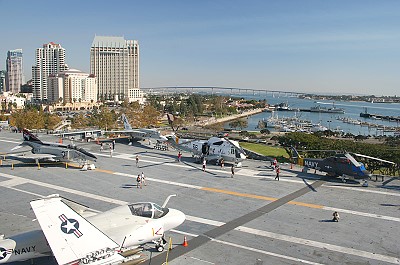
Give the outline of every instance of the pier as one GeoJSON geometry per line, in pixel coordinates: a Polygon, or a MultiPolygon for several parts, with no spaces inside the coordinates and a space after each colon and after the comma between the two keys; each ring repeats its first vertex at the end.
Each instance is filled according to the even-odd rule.
{"type": "Polygon", "coordinates": [[[394,117],[396,116],[388,116],[377,114],[372,114],[365,112],[364,113],[360,113],[360,117],[367,118],[369,118],[377,120],[385,120],[393,122],[400,122],[400,116],[394,117]]]}

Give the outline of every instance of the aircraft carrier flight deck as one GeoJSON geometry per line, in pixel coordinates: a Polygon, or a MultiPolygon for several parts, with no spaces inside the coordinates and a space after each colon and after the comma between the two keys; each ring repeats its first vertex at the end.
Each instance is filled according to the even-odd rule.
{"type": "MultiPolygon", "coordinates": [[[[142,255],[147,259],[143,264],[161,265],[167,260],[169,265],[193,264],[197,265],[226,264],[400,264],[400,178],[387,178],[382,182],[369,181],[369,187],[362,187],[362,183],[351,181],[344,183],[339,179],[326,178],[322,173],[311,171],[302,174],[300,167],[282,164],[280,180],[274,180],[275,174],[268,162],[246,159],[241,168],[236,168],[232,179],[229,163],[222,168],[214,163],[207,163],[205,172],[189,153],[183,153],[181,162],[177,161],[177,151],[171,148],[165,151],[154,149],[145,142],[131,144],[117,141],[112,157],[106,147],[103,152],[95,142],[77,143],[98,157],[95,170],[82,171],[76,166],[57,163],[26,164],[21,161],[3,159],[0,168],[0,233],[7,237],[28,231],[41,229],[28,202],[43,196],[57,194],[99,211],[105,211],[117,206],[133,202],[154,202],[161,205],[170,194],[178,194],[168,202],[168,206],[182,211],[186,216],[186,221],[175,229],[166,233],[166,239],[172,242],[172,251],[157,252],[152,244],[145,245],[142,255]],[[146,186],[136,188],[136,176],[142,172],[146,175],[146,186]],[[336,210],[340,215],[340,222],[332,222],[332,215],[336,210]],[[136,154],[139,158],[138,168],[135,163],[136,154]],[[187,246],[182,245],[186,236],[187,246]]],[[[2,131],[0,135],[0,153],[8,152],[22,141],[22,134],[2,131]]],[[[53,257],[34,260],[34,264],[54,265],[57,261],[53,257]]],[[[45,135],[38,135],[48,142],[58,142],[58,137],[45,135]]],[[[31,261],[14,263],[14,265],[29,265],[31,261]]]]}

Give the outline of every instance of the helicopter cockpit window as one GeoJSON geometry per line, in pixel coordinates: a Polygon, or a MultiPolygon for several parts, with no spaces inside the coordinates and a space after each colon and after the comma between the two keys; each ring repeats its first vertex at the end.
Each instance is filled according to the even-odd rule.
{"type": "Polygon", "coordinates": [[[150,203],[135,203],[137,204],[133,204],[129,205],[129,208],[133,216],[134,215],[149,218],[157,219],[165,215],[168,210],[167,211],[156,204],[150,203]]]}
{"type": "Polygon", "coordinates": [[[217,145],[218,146],[223,144],[223,141],[220,141],[212,143],[212,145],[217,145]]]}

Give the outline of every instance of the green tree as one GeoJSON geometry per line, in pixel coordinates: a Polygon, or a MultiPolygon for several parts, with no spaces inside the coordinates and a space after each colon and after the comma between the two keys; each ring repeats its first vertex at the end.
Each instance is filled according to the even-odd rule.
{"type": "Polygon", "coordinates": [[[116,119],[116,117],[115,113],[111,112],[108,107],[105,106],[104,105],[96,115],[95,120],[95,124],[98,128],[107,130],[114,127],[116,119]]]}
{"type": "Polygon", "coordinates": [[[44,113],[45,130],[46,129],[53,129],[61,120],[62,119],[58,116],[54,114],[46,113],[44,113]]]}
{"type": "Polygon", "coordinates": [[[90,119],[86,118],[82,113],[80,113],[73,118],[71,122],[72,122],[71,127],[74,128],[84,128],[88,127],[90,123],[90,119]]]}
{"type": "Polygon", "coordinates": [[[241,130],[249,125],[248,124],[248,123],[246,119],[237,119],[229,123],[229,126],[235,128],[235,129],[239,128],[241,130]]]}

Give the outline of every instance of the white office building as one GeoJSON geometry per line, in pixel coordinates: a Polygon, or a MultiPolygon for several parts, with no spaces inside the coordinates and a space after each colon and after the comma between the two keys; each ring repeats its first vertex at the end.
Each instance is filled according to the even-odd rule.
{"type": "Polygon", "coordinates": [[[2,93],[6,91],[6,78],[7,72],[4,70],[0,70],[0,93],[2,93]]]}
{"type": "Polygon", "coordinates": [[[22,49],[15,49],[17,50],[12,50],[8,51],[7,55],[6,64],[6,72],[7,70],[6,79],[6,91],[9,92],[16,94],[20,92],[22,86],[24,81],[23,74],[23,54],[22,49]]]}
{"type": "Polygon", "coordinates": [[[62,45],[51,42],[50,43],[44,44],[42,48],[36,48],[36,64],[32,68],[33,95],[34,100],[37,101],[46,102],[48,99],[48,87],[47,80],[50,74],[56,74],[65,71],[68,67],[65,62],[65,49],[60,46],[62,45]]]}
{"type": "Polygon", "coordinates": [[[62,102],[66,103],[85,102],[97,102],[97,96],[98,92],[97,85],[97,80],[95,76],[80,71],[75,69],[69,69],[69,70],[55,74],[50,75],[48,79],[48,102],[62,102]]]}
{"type": "Polygon", "coordinates": [[[126,98],[128,98],[129,102],[136,101],[143,102],[143,94],[140,89],[139,76],[139,45],[137,40],[126,40],[122,37],[95,36],[90,51],[90,72],[97,77],[98,87],[98,98],[101,100],[113,100],[122,101],[126,98]]]}
{"type": "Polygon", "coordinates": [[[2,102],[4,102],[6,106],[6,108],[8,108],[10,103],[12,105],[12,109],[22,109],[25,107],[27,100],[28,99],[20,94],[18,94],[16,95],[11,92],[4,92],[1,98],[0,98],[2,102]]]}

